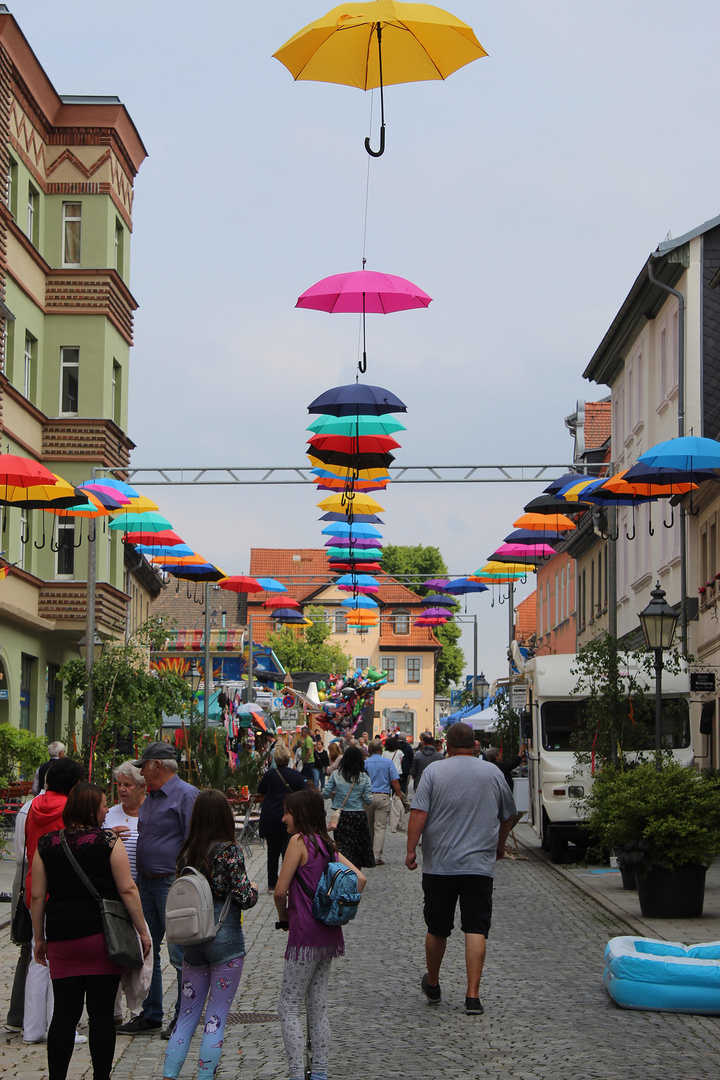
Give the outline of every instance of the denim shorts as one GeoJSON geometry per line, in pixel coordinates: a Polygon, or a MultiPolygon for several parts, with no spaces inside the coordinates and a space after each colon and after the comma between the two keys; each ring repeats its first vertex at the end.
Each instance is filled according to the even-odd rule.
{"type": "MultiPolygon", "coordinates": [[[[245,955],[245,945],[242,927],[242,911],[235,902],[231,902],[227,917],[214,939],[199,945],[187,945],[183,947],[183,959],[190,967],[200,967],[220,963],[245,955]]],[[[215,921],[217,925],[224,903],[224,898],[214,897],[215,921]]]]}

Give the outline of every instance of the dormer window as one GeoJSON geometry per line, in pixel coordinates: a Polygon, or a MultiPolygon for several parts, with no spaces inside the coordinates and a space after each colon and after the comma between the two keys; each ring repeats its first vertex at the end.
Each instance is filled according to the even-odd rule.
{"type": "Polygon", "coordinates": [[[394,628],[395,635],[408,635],[410,632],[410,613],[405,609],[397,609],[393,612],[394,628]]]}

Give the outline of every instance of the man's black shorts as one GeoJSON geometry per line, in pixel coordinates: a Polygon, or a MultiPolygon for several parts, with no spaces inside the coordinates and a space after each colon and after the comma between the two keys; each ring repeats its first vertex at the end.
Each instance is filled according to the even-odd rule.
{"type": "Polygon", "coordinates": [[[449,937],[454,926],[455,909],[459,898],[461,917],[461,930],[465,933],[480,934],[488,937],[491,924],[493,879],[484,875],[440,875],[424,873],[422,878],[424,897],[424,917],[429,933],[436,937],[445,938],[449,937]]]}

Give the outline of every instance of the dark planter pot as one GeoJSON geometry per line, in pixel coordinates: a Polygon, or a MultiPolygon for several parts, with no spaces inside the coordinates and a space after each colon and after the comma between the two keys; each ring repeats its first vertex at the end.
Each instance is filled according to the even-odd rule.
{"type": "Polygon", "coordinates": [[[706,870],[704,866],[688,865],[672,871],[654,866],[644,878],[638,878],[637,885],[641,914],[647,918],[696,918],[702,916],[703,910],[706,870]]]}
{"type": "Polygon", "coordinates": [[[621,867],[620,869],[622,882],[624,890],[634,891],[638,888],[636,876],[634,870],[626,869],[621,867]]]}

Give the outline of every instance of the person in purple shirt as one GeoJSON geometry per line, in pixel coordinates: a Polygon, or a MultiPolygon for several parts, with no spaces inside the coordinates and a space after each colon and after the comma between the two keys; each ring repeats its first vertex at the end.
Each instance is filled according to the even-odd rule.
{"type": "Polygon", "coordinates": [[[374,739],[369,743],[368,756],[365,762],[365,771],[370,775],[373,801],[366,811],[373,840],[373,851],[375,866],[384,865],[384,861],[381,856],[383,852],[392,791],[402,798],[402,793],[397,770],[391,760],[382,756],[383,745],[380,739],[374,739]]]}
{"type": "MultiPolygon", "coordinates": [[[[139,1015],[118,1028],[118,1033],[129,1035],[160,1033],[163,1016],[160,946],[165,932],[165,911],[168,892],[175,878],[176,859],[188,833],[193,806],[200,791],[178,777],[174,750],[168,742],[153,742],[146,747],[141,758],[132,763],[140,770],[147,784],[147,796],[138,811],[137,882],[143,910],[153,943],[153,973],[151,987],[139,1015]]],[[[182,947],[168,944],[169,960],[178,973],[178,996],[172,1021],[161,1034],[169,1039],[179,1011],[181,987],[182,947]]]]}

